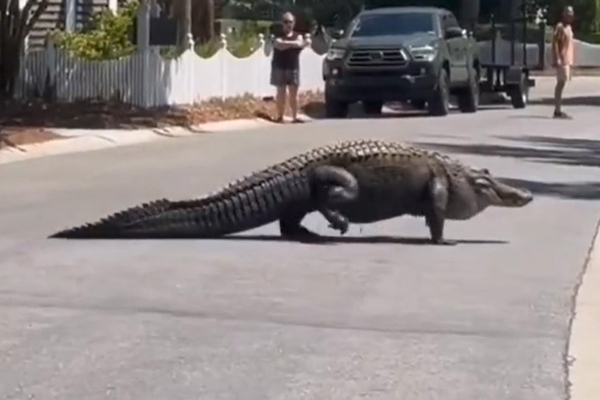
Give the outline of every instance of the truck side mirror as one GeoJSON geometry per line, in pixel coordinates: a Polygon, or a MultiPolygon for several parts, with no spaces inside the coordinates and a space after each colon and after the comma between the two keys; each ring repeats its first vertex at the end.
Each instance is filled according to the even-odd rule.
{"type": "Polygon", "coordinates": [[[451,27],[447,29],[446,28],[445,37],[446,39],[450,39],[462,37],[465,37],[465,32],[462,28],[458,27],[451,27]]]}

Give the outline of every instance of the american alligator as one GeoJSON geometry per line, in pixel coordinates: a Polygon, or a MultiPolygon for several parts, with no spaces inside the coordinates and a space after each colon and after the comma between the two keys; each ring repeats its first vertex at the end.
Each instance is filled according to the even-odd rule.
{"type": "Polygon", "coordinates": [[[174,201],[162,199],[140,205],[112,215],[93,223],[61,231],[49,237],[59,238],[214,238],[249,230],[278,220],[281,236],[296,240],[319,236],[300,225],[307,213],[320,212],[333,228],[343,234],[348,230],[349,223],[371,223],[403,215],[424,216],[430,231],[432,242],[438,244],[450,243],[443,238],[444,220],[468,220],[490,206],[523,207],[533,199],[532,194],[526,190],[509,186],[496,180],[487,169],[472,168],[437,152],[417,148],[403,143],[374,140],[360,140],[343,142],[314,149],[235,181],[218,191],[197,199],[174,201]]]}

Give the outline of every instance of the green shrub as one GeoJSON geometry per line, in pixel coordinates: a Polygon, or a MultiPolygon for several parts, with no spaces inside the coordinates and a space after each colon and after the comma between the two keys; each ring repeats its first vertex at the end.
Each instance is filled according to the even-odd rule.
{"type": "MultiPolygon", "coordinates": [[[[242,24],[241,28],[226,36],[227,44],[227,49],[235,56],[239,58],[244,58],[249,56],[257,50],[259,46],[259,34],[262,33],[267,36],[263,29],[265,27],[261,27],[253,21],[247,21],[242,24]]],[[[221,47],[221,41],[220,37],[216,37],[212,40],[203,44],[195,46],[195,50],[197,54],[204,58],[211,58],[221,47]]]]}
{"type": "Polygon", "coordinates": [[[220,39],[221,38],[217,37],[212,40],[200,45],[196,45],[194,49],[197,54],[203,58],[210,58],[220,49],[221,45],[220,39]]]}
{"type": "Polygon", "coordinates": [[[68,51],[70,55],[90,60],[103,60],[114,59],[133,54],[135,47],[131,41],[131,34],[139,3],[137,0],[130,0],[118,9],[117,13],[113,14],[109,9],[105,10],[94,15],[90,24],[84,31],[76,32],[58,32],[53,36],[57,47],[68,51]]]}
{"type": "Polygon", "coordinates": [[[581,34],[575,35],[576,39],[586,42],[596,44],[600,44],[600,32],[597,32],[593,33],[581,34]]]}

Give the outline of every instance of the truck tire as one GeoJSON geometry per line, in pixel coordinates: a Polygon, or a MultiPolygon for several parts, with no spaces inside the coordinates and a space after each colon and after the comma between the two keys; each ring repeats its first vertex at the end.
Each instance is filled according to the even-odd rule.
{"type": "Polygon", "coordinates": [[[529,88],[527,82],[527,76],[524,72],[521,75],[519,84],[512,86],[508,88],[507,93],[511,100],[513,107],[517,109],[521,109],[525,108],[528,102],[529,92],[529,88]]]}
{"type": "Polygon", "coordinates": [[[480,94],[479,87],[479,74],[477,70],[473,68],[469,72],[469,82],[467,88],[461,89],[457,96],[458,107],[461,112],[466,113],[474,113],[478,111],[479,105],[480,94]]]}
{"type": "Polygon", "coordinates": [[[425,100],[414,100],[410,102],[410,103],[413,108],[419,110],[425,110],[427,103],[425,100]]]}
{"type": "Polygon", "coordinates": [[[446,70],[442,68],[439,75],[437,84],[434,93],[433,97],[427,102],[428,110],[429,114],[433,116],[444,116],[448,115],[449,111],[449,78],[446,70]]]}
{"type": "Polygon", "coordinates": [[[362,101],[362,105],[364,113],[368,115],[374,115],[381,114],[382,112],[383,102],[379,101],[362,101]]]}
{"type": "Polygon", "coordinates": [[[349,104],[345,102],[340,101],[334,98],[326,93],[325,98],[325,118],[346,118],[348,114],[349,108],[349,104]]]}

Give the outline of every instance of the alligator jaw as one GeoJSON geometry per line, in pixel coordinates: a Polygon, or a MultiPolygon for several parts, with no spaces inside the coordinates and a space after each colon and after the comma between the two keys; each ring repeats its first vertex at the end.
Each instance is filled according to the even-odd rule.
{"type": "Polygon", "coordinates": [[[495,180],[494,191],[498,199],[498,201],[493,205],[500,207],[518,208],[523,207],[530,203],[533,199],[533,194],[529,190],[512,186],[495,180]]]}

